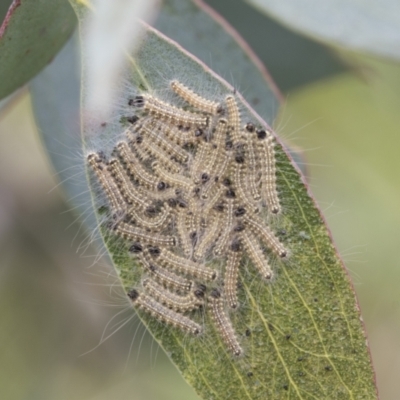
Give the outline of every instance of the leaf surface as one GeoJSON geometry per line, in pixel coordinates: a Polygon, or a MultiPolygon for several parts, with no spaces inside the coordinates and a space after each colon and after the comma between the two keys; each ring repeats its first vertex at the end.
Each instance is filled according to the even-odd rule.
{"type": "Polygon", "coordinates": [[[0,29],[0,74],[2,78],[0,82],[0,99],[9,95],[36,75],[43,67],[49,63],[58,52],[72,33],[76,25],[76,17],[69,3],[65,0],[14,0],[11,5],[0,29]]]}
{"type": "Polygon", "coordinates": [[[186,1],[178,0],[165,0],[156,23],[155,27],[167,36],[177,42],[240,91],[246,91],[249,103],[263,119],[272,124],[278,111],[282,97],[263,64],[239,35],[227,22],[201,0],[186,1]]]}
{"type": "Polygon", "coordinates": [[[74,208],[84,219],[86,227],[90,232],[96,228],[97,222],[90,205],[91,199],[87,186],[85,172],[85,163],[82,156],[82,147],[80,123],[80,62],[77,33],[75,34],[57,55],[52,63],[48,66],[31,81],[29,85],[32,101],[33,110],[36,122],[48,155],[66,194],[68,199],[73,204],[74,208]]]}
{"type": "Polygon", "coordinates": [[[349,67],[334,53],[330,47],[312,40],[285,27],[273,18],[264,13],[260,12],[249,3],[239,0],[211,0],[207,2],[230,22],[239,32],[266,66],[281,92],[287,93],[297,88],[328,77],[345,72],[349,67]]]}
{"type": "Polygon", "coordinates": [[[289,28],[295,30],[313,38],[318,41],[322,41],[336,46],[396,59],[400,59],[400,3],[396,0],[386,0],[378,2],[371,0],[362,1],[354,0],[327,0],[322,2],[317,0],[287,0],[283,1],[265,0],[246,0],[259,9],[267,13],[280,21],[289,28]]]}
{"type": "MultiPolygon", "coordinates": [[[[197,321],[205,327],[201,337],[194,337],[164,325],[140,311],[139,316],[187,380],[203,399],[319,399],[323,398],[370,399],[376,398],[373,373],[355,295],[347,274],[337,254],[323,219],[299,173],[278,140],[276,148],[277,168],[277,183],[284,213],[270,224],[291,253],[286,263],[274,258],[273,265],[276,278],[270,285],[263,282],[249,261],[240,272],[239,310],[229,315],[245,353],[243,357],[236,359],[229,353],[215,329],[208,312],[197,316],[197,321]]],[[[128,57],[130,61],[113,115],[106,121],[96,120],[96,115],[85,115],[85,70],[83,74],[82,89],[83,135],[87,149],[105,152],[108,157],[126,127],[123,117],[129,116],[128,100],[136,93],[149,91],[161,96],[168,96],[167,83],[175,78],[187,83],[189,79],[191,88],[207,98],[221,98],[232,93],[233,88],[187,52],[157,31],[147,27],[139,51],[133,56],[128,57]]],[[[128,254],[127,246],[111,236],[106,228],[101,230],[125,290],[140,286],[141,272],[139,267],[128,254]]],[[[250,121],[267,126],[240,95],[236,94],[241,106],[243,121],[250,121]]],[[[73,2],[81,23],[85,21],[88,10],[73,2]]],[[[101,201],[92,187],[95,208],[101,221],[101,201]]],[[[85,42],[85,36],[81,34],[81,40],[85,42]]]]}

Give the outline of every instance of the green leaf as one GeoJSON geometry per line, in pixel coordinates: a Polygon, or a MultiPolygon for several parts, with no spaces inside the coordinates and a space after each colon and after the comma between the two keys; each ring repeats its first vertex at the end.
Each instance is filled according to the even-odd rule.
{"type": "Polygon", "coordinates": [[[248,46],[232,27],[209,7],[201,1],[165,0],[155,26],[160,31],[183,46],[186,50],[197,57],[240,91],[244,90],[248,95],[248,101],[261,117],[272,124],[278,111],[282,97],[267,71],[257,56],[248,46]]]}
{"type": "MultiPolygon", "coordinates": [[[[205,3],[201,0],[165,0],[155,23],[155,27],[167,36],[180,44],[189,52],[198,58],[240,91],[245,88],[249,104],[261,117],[272,126],[282,101],[282,96],[262,62],[252,50],[239,35],[232,26],[205,3]]],[[[329,56],[317,56],[315,48],[319,45],[290,33],[290,40],[286,39],[292,45],[288,47],[288,43],[279,43],[293,55],[294,49],[308,49],[317,60],[319,66],[326,64],[322,61],[329,56]]],[[[284,140],[292,157],[302,171],[305,172],[302,152],[294,147],[289,141],[284,140]]],[[[258,14],[249,7],[249,9],[239,9],[242,17],[248,18],[248,11],[253,11],[254,15],[250,15],[252,23],[265,27],[266,18],[258,14]]],[[[282,71],[282,63],[293,64],[289,60],[280,58],[284,50],[279,47],[279,51],[275,51],[273,57],[268,57],[268,66],[277,61],[276,70],[282,71]]],[[[300,58],[295,61],[296,67],[295,81],[299,79],[304,83],[304,75],[299,71],[301,67],[300,58]]],[[[276,41],[277,31],[274,26],[271,31],[261,32],[261,36],[267,33],[275,38],[268,43],[276,41]]],[[[289,77],[286,72],[284,78],[287,85],[293,85],[293,76],[289,77]]],[[[263,39],[262,47],[267,52],[271,50],[263,39]]],[[[243,6],[240,0],[232,9],[238,10],[238,6],[243,6]]],[[[307,67],[307,71],[311,70],[307,61],[307,67]]],[[[332,67],[336,72],[339,67],[332,67]]],[[[248,19],[246,25],[250,25],[248,19]]],[[[278,25],[272,21],[274,25],[278,25]]]]}
{"type": "Polygon", "coordinates": [[[80,121],[80,63],[77,33],[66,44],[49,66],[48,66],[31,81],[29,85],[32,101],[33,110],[37,126],[48,154],[69,201],[80,215],[85,218],[86,227],[90,232],[98,225],[93,212],[89,212],[91,199],[87,186],[85,172],[85,164],[82,154],[82,147],[80,121]]]}
{"type": "Polygon", "coordinates": [[[6,16],[0,29],[0,74],[2,78],[0,82],[0,99],[9,95],[18,88],[26,83],[33,77],[47,64],[51,61],[61,48],[73,31],[76,24],[76,17],[67,0],[22,0],[13,2],[6,16]]]}
{"type": "MultiPolygon", "coordinates": [[[[74,34],[50,64],[43,69],[29,84],[33,110],[37,127],[48,155],[69,203],[77,216],[74,226],[81,224],[85,234],[96,231],[97,221],[93,210],[91,196],[87,183],[85,169],[85,161],[82,155],[82,146],[80,124],[80,67],[78,35],[74,34]]],[[[175,399],[177,390],[186,399],[197,398],[194,392],[183,380],[176,369],[166,361],[140,320],[136,319],[129,324],[129,330],[125,330],[122,337],[118,337],[120,354],[120,358],[115,354],[116,348],[112,345],[114,361],[107,366],[108,376],[101,387],[95,386],[92,391],[101,399],[120,398],[133,389],[145,398],[175,399]],[[126,354],[131,343],[131,332],[147,332],[140,335],[141,345],[141,354],[134,357],[121,355],[126,354]],[[158,355],[156,368],[147,366],[148,356],[146,349],[150,347],[146,342],[151,344],[151,351],[158,355]],[[141,373],[132,377],[132,370],[126,371],[128,357],[134,359],[135,368],[141,373]],[[142,376],[151,368],[151,377],[160,384],[156,386],[142,376]],[[110,379],[114,386],[110,389],[110,379]],[[112,374],[117,374],[113,379],[112,374]]],[[[96,260],[101,253],[100,269],[96,264],[94,275],[104,273],[114,275],[113,267],[101,237],[89,237],[96,240],[96,260]]],[[[94,340],[98,339],[100,332],[96,327],[91,326],[95,339],[88,334],[86,339],[88,343],[82,352],[92,348],[94,340]]],[[[85,371],[78,370],[78,383],[72,378],[74,385],[74,393],[82,393],[79,384],[85,371]]],[[[101,351],[109,355],[110,348],[108,343],[101,346],[100,352],[96,351],[96,357],[101,357],[101,351]]],[[[113,311],[106,317],[107,311],[100,306],[104,320],[115,317],[113,311]]],[[[71,242],[80,243],[72,237],[66,245],[71,247],[71,242]]],[[[88,375],[98,377],[99,371],[92,371],[88,375]]],[[[80,246],[80,250],[88,244],[88,237],[80,246]]],[[[89,301],[93,302],[93,296],[97,298],[97,294],[89,294],[89,301]]],[[[110,302],[110,297],[106,296],[104,300],[110,302]]],[[[85,250],[85,257],[91,253],[85,250]]],[[[122,288],[117,288],[117,292],[122,292],[122,288]]],[[[93,365],[86,368],[94,370],[93,365]]],[[[105,284],[101,277],[100,283],[105,284]]],[[[70,318],[76,318],[73,313],[70,318]]],[[[105,328],[100,324],[100,329],[105,328]]],[[[88,320],[87,324],[93,323],[88,320]]]]}
{"type": "Polygon", "coordinates": [[[288,92],[300,86],[344,72],[350,68],[329,47],[287,29],[275,20],[260,12],[250,5],[242,0],[208,0],[209,4],[214,8],[235,27],[256,53],[262,62],[266,65],[274,81],[283,92],[288,92]]]}
{"type": "MultiPolygon", "coordinates": [[[[240,399],[282,398],[299,399],[341,398],[346,399],[376,398],[373,373],[356,299],[347,274],[336,252],[323,219],[299,173],[278,140],[276,147],[277,183],[283,210],[282,215],[271,223],[291,253],[287,262],[274,260],[275,280],[268,285],[260,279],[250,261],[240,273],[241,283],[239,297],[242,307],[230,316],[235,330],[245,353],[241,359],[234,358],[226,348],[216,330],[207,311],[197,321],[204,324],[204,332],[201,337],[192,337],[158,322],[140,311],[139,316],[187,380],[203,398],[240,399]]],[[[170,40],[155,30],[147,27],[139,51],[129,61],[122,90],[118,99],[122,109],[116,109],[107,121],[97,120],[95,115],[86,113],[86,71],[83,72],[82,95],[83,131],[86,147],[91,150],[104,150],[108,155],[126,127],[123,117],[127,116],[128,109],[125,105],[134,92],[166,93],[168,81],[177,79],[190,83],[191,88],[207,98],[222,98],[234,89],[217,76],[212,71],[170,40]]],[[[112,237],[104,226],[102,232],[125,290],[139,286],[141,277],[139,266],[130,257],[126,246],[112,237]]],[[[240,95],[236,93],[236,99],[240,102],[243,121],[250,121],[267,126],[253,111],[240,95]]],[[[93,186],[94,206],[100,222],[103,218],[96,192],[93,186]]],[[[85,21],[87,10],[73,2],[82,25],[85,21]]],[[[80,34],[85,49],[85,34],[80,34]]]]}
{"type": "Polygon", "coordinates": [[[400,145],[399,127],[400,123],[399,105],[400,101],[400,64],[363,56],[351,61],[360,64],[367,73],[364,80],[352,74],[347,74],[306,87],[292,94],[285,110],[292,117],[285,127],[285,134],[312,121],[317,121],[308,126],[296,143],[307,141],[307,147],[319,149],[308,153],[309,170],[312,177],[314,194],[321,204],[329,204],[328,219],[338,247],[343,253],[348,268],[355,281],[357,294],[363,314],[377,377],[380,399],[397,399],[400,388],[396,365],[399,353],[393,350],[399,344],[400,330],[400,309],[393,308],[393,304],[400,304],[400,292],[398,288],[400,277],[397,248],[397,232],[400,225],[400,209],[397,202],[400,197],[400,182],[398,178],[400,167],[398,152],[400,145]],[[392,356],[381,355],[385,348],[392,356]]]}
{"type": "Polygon", "coordinates": [[[246,0],[261,10],[276,18],[289,28],[300,32],[317,40],[341,47],[363,52],[372,53],[377,55],[396,59],[400,59],[400,4],[397,0],[373,1],[343,0],[327,0],[323,1],[313,0],[287,0],[283,1],[265,0],[246,0]]]}
{"type": "Polygon", "coordinates": [[[0,20],[3,21],[9,9],[12,2],[11,0],[3,0],[1,1],[0,2],[0,20]]]}

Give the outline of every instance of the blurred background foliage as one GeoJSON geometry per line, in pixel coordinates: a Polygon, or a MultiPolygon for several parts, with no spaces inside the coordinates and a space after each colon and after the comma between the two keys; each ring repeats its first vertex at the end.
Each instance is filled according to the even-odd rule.
{"type": "MultiPolygon", "coordinates": [[[[104,330],[106,336],[116,329],[118,323],[132,315],[125,307],[117,288],[109,286],[110,280],[104,278],[113,272],[98,256],[98,250],[89,246],[80,222],[69,204],[65,200],[62,189],[43,149],[32,115],[29,94],[24,90],[0,112],[0,398],[9,399],[194,399],[198,398],[182,379],[155,342],[132,320],[98,347],[104,330]]],[[[285,102],[274,125],[279,135],[302,149],[311,188],[326,217],[334,238],[353,280],[367,330],[380,393],[382,400],[398,400],[400,393],[398,374],[400,366],[400,264],[398,255],[400,216],[400,134],[400,64],[391,61],[329,48],[292,32],[239,0],[208,0],[209,4],[219,11],[242,35],[259,56],[284,94],[285,102]]],[[[4,15],[10,1],[1,1],[0,12],[4,15]]]]}

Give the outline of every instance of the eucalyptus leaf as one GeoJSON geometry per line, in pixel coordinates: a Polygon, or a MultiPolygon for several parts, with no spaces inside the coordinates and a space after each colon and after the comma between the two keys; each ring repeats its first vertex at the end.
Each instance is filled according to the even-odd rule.
{"type": "MultiPolygon", "coordinates": [[[[233,27],[202,0],[164,0],[154,27],[184,47],[188,51],[198,58],[240,91],[244,90],[251,106],[264,120],[273,125],[282,99],[282,95],[262,62],[238,34],[233,27]]],[[[286,144],[294,160],[305,174],[305,164],[302,152],[286,140],[286,144]]],[[[292,45],[291,54],[295,48],[304,50],[303,42],[310,42],[313,46],[310,51],[318,46],[312,42],[297,38],[292,45]]],[[[284,62],[292,63],[276,56],[279,51],[275,51],[274,56],[268,58],[269,66],[278,60],[280,72],[284,62]]],[[[266,27],[266,18],[258,14],[259,19],[253,22],[258,26],[266,27]]],[[[295,79],[302,80],[298,58],[296,63],[297,67],[295,79]]],[[[276,29],[272,28],[273,39],[268,41],[269,45],[276,40],[276,29]]],[[[289,85],[293,78],[286,75],[285,80],[289,85]]],[[[323,54],[322,57],[317,57],[319,66],[324,58],[323,54]]],[[[262,48],[266,48],[267,42],[263,40],[262,48]]],[[[287,43],[280,43],[287,50],[287,43]]],[[[236,9],[242,0],[231,9],[236,9]]],[[[281,55],[284,49],[280,47],[279,54],[281,55]]],[[[307,62],[307,71],[311,70],[307,62]]],[[[240,9],[241,13],[249,11],[240,9]]],[[[296,35],[291,34],[292,41],[296,35]]],[[[316,49],[312,54],[315,58],[316,49]]],[[[272,49],[268,47],[267,52],[272,49]]],[[[248,20],[246,25],[250,25],[248,20]]]]}
{"type": "Polygon", "coordinates": [[[268,70],[281,91],[286,92],[291,91],[298,87],[345,72],[349,67],[343,61],[330,47],[312,40],[285,27],[273,18],[257,10],[250,4],[241,0],[208,0],[208,3],[234,26],[255,52],[263,63],[268,66],[268,70]]]}
{"type": "Polygon", "coordinates": [[[66,0],[22,0],[13,2],[0,29],[0,99],[7,96],[34,77],[44,66],[48,64],[59,51],[72,33],[76,24],[76,18],[72,9],[66,0]]]}
{"type": "Polygon", "coordinates": [[[93,212],[91,212],[91,197],[87,186],[85,174],[85,164],[83,159],[80,120],[80,60],[77,33],[69,40],[50,65],[46,66],[29,84],[34,115],[38,129],[49,157],[66,194],[68,200],[77,212],[84,220],[87,229],[90,233],[96,228],[97,222],[93,212]]]}
{"type": "MultiPolygon", "coordinates": [[[[283,211],[279,217],[268,222],[291,253],[286,263],[274,258],[275,279],[269,285],[262,281],[249,259],[240,273],[239,309],[230,315],[234,329],[244,350],[244,355],[237,359],[228,351],[216,329],[207,310],[193,318],[204,326],[204,333],[199,337],[193,337],[159,322],[143,312],[138,312],[139,316],[187,380],[203,399],[275,399],[279,398],[304,399],[341,398],[345,399],[376,398],[373,373],[356,299],[348,276],[336,251],[321,214],[310,195],[302,177],[276,137],[277,183],[283,211]]],[[[114,102],[117,106],[109,120],[98,120],[94,114],[86,115],[86,69],[82,74],[82,96],[83,134],[86,149],[105,152],[108,157],[126,129],[126,120],[131,114],[128,104],[131,97],[137,93],[149,92],[167,100],[170,95],[167,83],[177,78],[205,98],[215,99],[234,94],[241,107],[243,120],[269,127],[250,107],[240,94],[203,64],[174,42],[150,27],[146,27],[139,50],[135,55],[128,57],[129,62],[119,96],[114,102]]],[[[96,189],[92,186],[93,203],[105,242],[111,254],[125,291],[139,287],[142,275],[139,266],[127,252],[128,244],[115,239],[104,224],[103,203],[96,189]]],[[[81,3],[72,2],[82,27],[89,12],[81,3]]],[[[81,29],[81,40],[85,49],[85,29],[81,29]]]]}
{"type": "Polygon", "coordinates": [[[251,106],[258,112],[260,116],[272,125],[278,111],[282,97],[280,93],[265,67],[256,55],[231,26],[201,0],[164,0],[163,6],[156,22],[155,27],[167,36],[177,42],[211,68],[240,91],[244,91],[251,106]]]}
{"type": "Polygon", "coordinates": [[[9,9],[12,2],[11,0],[1,0],[0,3],[0,20],[3,21],[9,9]]]}
{"type": "Polygon", "coordinates": [[[281,1],[269,0],[246,0],[262,11],[275,18],[289,28],[302,33],[316,40],[328,43],[332,45],[347,48],[353,50],[396,59],[400,59],[400,3],[396,0],[373,1],[343,0],[327,0],[323,1],[313,0],[285,0],[281,1]]]}

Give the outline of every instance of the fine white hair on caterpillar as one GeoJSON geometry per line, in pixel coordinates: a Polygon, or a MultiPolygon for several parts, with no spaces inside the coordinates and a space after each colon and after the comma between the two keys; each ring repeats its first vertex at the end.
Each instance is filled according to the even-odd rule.
{"type": "Polygon", "coordinates": [[[207,252],[212,246],[214,242],[218,237],[221,230],[221,223],[220,219],[216,217],[212,222],[207,225],[207,229],[206,234],[203,235],[199,244],[196,248],[194,254],[194,258],[197,260],[202,260],[205,256],[207,252]]]}
{"type": "Polygon", "coordinates": [[[267,247],[272,249],[272,251],[282,258],[286,257],[287,253],[286,249],[283,245],[271,230],[265,225],[260,224],[259,222],[247,216],[244,216],[244,221],[249,227],[252,232],[260,238],[260,240],[264,242],[267,247]]]}
{"type": "Polygon", "coordinates": [[[247,231],[243,231],[240,235],[243,243],[243,247],[245,248],[247,254],[248,254],[254,265],[258,270],[262,277],[267,280],[271,280],[273,276],[273,273],[270,266],[261,249],[257,239],[251,232],[247,231]]]}
{"type": "Polygon", "coordinates": [[[174,106],[160,100],[148,94],[137,96],[131,101],[131,105],[148,113],[165,122],[180,125],[187,126],[206,127],[208,124],[208,117],[182,110],[174,106]]]}
{"type": "Polygon", "coordinates": [[[127,142],[122,141],[117,144],[116,148],[121,159],[125,167],[134,179],[138,179],[143,186],[150,190],[155,191],[155,190],[160,182],[158,178],[149,173],[142,165],[139,158],[135,152],[130,149],[127,142]]]}
{"type": "Polygon", "coordinates": [[[232,139],[233,145],[236,146],[240,143],[240,112],[236,101],[233,95],[230,95],[225,98],[225,100],[228,112],[228,119],[229,127],[232,139]]]}
{"type": "Polygon", "coordinates": [[[157,257],[157,262],[161,265],[167,268],[170,268],[185,275],[191,276],[195,278],[207,281],[214,281],[218,277],[218,273],[211,268],[183,257],[177,255],[173,253],[167,249],[161,249],[160,253],[157,257]]]}
{"type": "Polygon", "coordinates": [[[221,233],[217,241],[214,252],[217,256],[221,256],[225,250],[230,236],[233,225],[234,217],[234,211],[235,199],[230,198],[226,199],[226,211],[224,217],[225,217],[222,222],[222,226],[221,233]]]}
{"type": "Polygon", "coordinates": [[[159,302],[171,309],[175,311],[183,313],[185,312],[194,310],[198,308],[203,305],[204,301],[204,292],[200,292],[199,289],[193,289],[186,294],[182,295],[171,291],[165,288],[153,280],[148,278],[147,278],[142,281],[142,284],[147,294],[155,298],[159,302]]]}
{"type": "Polygon", "coordinates": [[[144,250],[138,257],[141,263],[145,270],[151,274],[154,278],[156,280],[163,284],[167,287],[181,291],[185,292],[190,290],[193,285],[193,282],[184,277],[175,274],[153,263],[152,262],[151,257],[148,250],[144,250]]]}
{"type": "Polygon", "coordinates": [[[140,293],[135,289],[133,289],[128,292],[128,296],[137,307],[152,315],[155,318],[166,323],[195,335],[198,335],[202,333],[202,328],[199,324],[187,317],[177,312],[172,310],[158,302],[152,297],[144,293],[140,293]]]}
{"type": "Polygon", "coordinates": [[[131,184],[131,181],[129,176],[124,169],[118,159],[111,159],[109,162],[109,170],[115,181],[122,195],[130,206],[132,204],[144,210],[148,208],[152,202],[150,198],[145,196],[140,192],[136,186],[131,184]]]}
{"type": "Polygon", "coordinates": [[[117,184],[116,184],[107,168],[107,165],[101,154],[95,153],[90,153],[87,157],[88,164],[91,168],[95,174],[99,182],[105,193],[110,205],[111,209],[118,213],[122,213],[126,208],[126,203],[122,194],[121,194],[117,184]]]}
{"type": "Polygon", "coordinates": [[[170,84],[173,91],[195,108],[206,113],[213,115],[222,114],[224,110],[221,104],[217,102],[209,100],[197,94],[192,90],[187,87],[177,80],[173,80],[170,84]]]}
{"type": "Polygon", "coordinates": [[[214,323],[220,335],[227,346],[234,356],[240,356],[243,352],[241,347],[236,336],[234,329],[228,317],[225,312],[224,307],[224,299],[221,291],[217,289],[213,289],[209,297],[210,301],[210,306],[209,306],[214,323]]]}
{"type": "Polygon", "coordinates": [[[258,140],[257,150],[258,154],[258,159],[260,163],[261,177],[261,194],[269,209],[274,214],[278,214],[281,210],[278,193],[276,187],[276,175],[275,154],[273,136],[269,130],[257,129],[256,133],[258,140]]]}
{"type": "Polygon", "coordinates": [[[274,137],[270,131],[258,128],[251,122],[243,124],[239,107],[234,94],[215,100],[204,97],[174,79],[167,88],[189,104],[189,111],[147,93],[137,94],[127,102],[135,114],[127,117],[122,133],[117,135],[108,159],[99,149],[88,155],[87,162],[106,199],[112,220],[105,224],[106,230],[120,238],[136,261],[132,267],[135,271],[136,281],[128,294],[134,306],[145,311],[156,319],[195,335],[210,328],[200,324],[199,313],[193,310],[203,307],[203,316],[209,313],[217,332],[231,354],[238,356],[244,353],[225,308],[234,309],[238,307],[238,283],[242,260],[247,258],[264,280],[271,281],[273,274],[270,262],[287,256],[288,252],[269,224],[269,217],[282,211],[276,183],[274,137]]]}
{"type": "Polygon", "coordinates": [[[228,251],[224,277],[224,287],[226,302],[230,308],[234,309],[238,307],[237,289],[239,274],[239,269],[241,260],[241,256],[239,252],[233,251],[231,247],[228,251]]]}
{"type": "Polygon", "coordinates": [[[165,138],[163,132],[168,126],[160,121],[151,119],[143,121],[142,123],[138,123],[134,131],[141,135],[151,143],[159,147],[166,152],[169,156],[174,157],[181,162],[186,162],[189,156],[188,152],[179,146],[172,142],[167,138],[165,138]]]}
{"type": "Polygon", "coordinates": [[[112,228],[117,235],[122,237],[128,241],[132,242],[136,241],[143,242],[147,244],[163,246],[173,246],[177,243],[175,237],[171,236],[167,236],[160,234],[156,234],[149,232],[144,229],[137,227],[125,222],[120,222],[112,228]]]}

